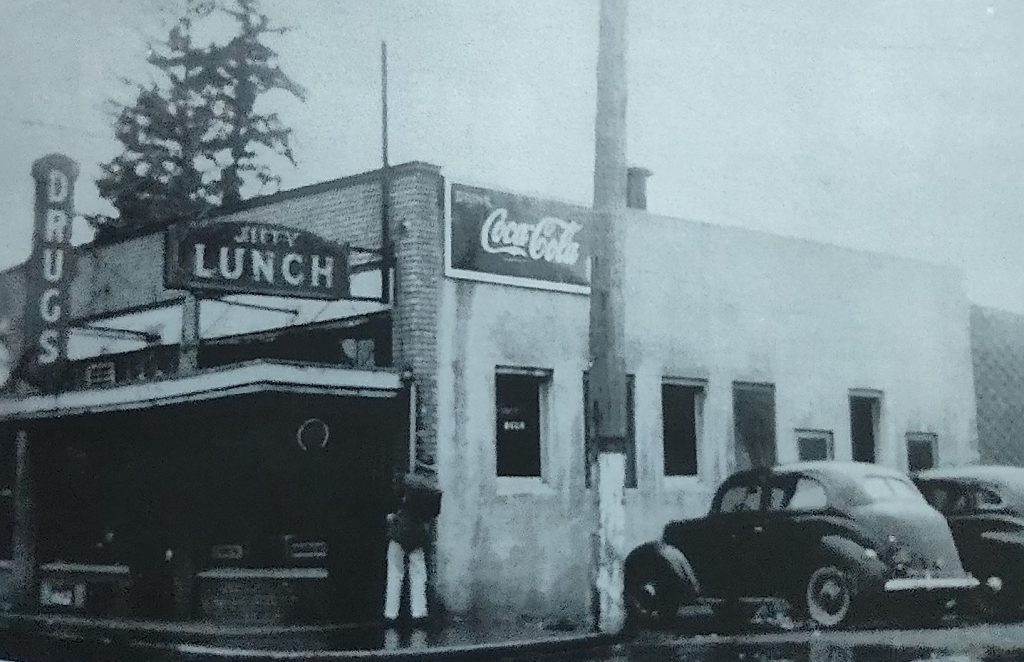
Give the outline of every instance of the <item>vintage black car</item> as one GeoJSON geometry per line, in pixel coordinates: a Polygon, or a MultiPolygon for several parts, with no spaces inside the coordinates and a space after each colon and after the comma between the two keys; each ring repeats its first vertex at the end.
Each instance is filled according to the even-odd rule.
{"type": "Polygon", "coordinates": [[[1004,466],[980,466],[976,465],[923,471],[914,476],[914,480],[930,504],[946,516],[961,556],[964,567],[983,583],[970,602],[986,616],[1003,619],[1019,616],[1024,597],[1024,468],[1004,466]]]}
{"type": "Polygon", "coordinates": [[[706,601],[726,609],[746,598],[784,598],[798,614],[824,628],[846,623],[861,607],[900,597],[912,598],[913,613],[938,617],[951,598],[978,585],[963,569],[951,532],[943,516],[929,505],[905,474],[873,464],[845,462],[807,462],[736,473],[719,486],[707,517],[666,524],[662,540],[637,547],[626,559],[624,601],[631,620],[674,616],[685,602],[706,601]]]}

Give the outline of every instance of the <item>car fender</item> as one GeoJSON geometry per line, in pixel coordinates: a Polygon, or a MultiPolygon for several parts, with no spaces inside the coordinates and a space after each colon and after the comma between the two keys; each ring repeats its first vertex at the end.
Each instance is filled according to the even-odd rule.
{"type": "Polygon", "coordinates": [[[886,578],[889,572],[888,566],[878,558],[875,550],[866,547],[849,538],[838,535],[826,535],[821,538],[819,546],[823,558],[838,564],[850,573],[855,582],[855,586],[858,592],[877,590],[882,590],[886,578]]]}
{"type": "Polygon", "coordinates": [[[693,570],[692,565],[683,552],[676,547],[658,540],[654,540],[640,545],[632,550],[627,556],[624,563],[624,572],[627,576],[635,569],[642,566],[655,566],[671,573],[673,577],[679,581],[680,588],[696,597],[702,594],[701,584],[693,570]]]}

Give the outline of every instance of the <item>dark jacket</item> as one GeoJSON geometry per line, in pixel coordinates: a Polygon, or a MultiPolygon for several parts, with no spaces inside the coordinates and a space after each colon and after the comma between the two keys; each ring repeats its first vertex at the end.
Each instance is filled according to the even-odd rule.
{"type": "Polygon", "coordinates": [[[409,552],[418,549],[425,549],[429,542],[430,536],[429,523],[417,517],[404,508],[400,508],[396,512],[388,514],[386,530],[388,539],[399,543],[405,551],[409,552]]]}

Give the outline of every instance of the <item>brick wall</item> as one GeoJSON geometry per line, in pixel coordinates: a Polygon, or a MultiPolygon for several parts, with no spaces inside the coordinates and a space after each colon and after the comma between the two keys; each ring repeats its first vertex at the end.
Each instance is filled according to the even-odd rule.
{"type": "Polygon", "coordinates": [[[441,180],[438,167],[415,163],[416,167],[397,174],[390,201],[392,235],[396,260],[395,299],[393,318],[393,341],[396,368],[412,370],[417,388],[417,431],[416,458],[418,467],[436,474],[437,420],[437,334],[440,285],[443,274],[443,224],[441,180]]]}
{"type": "Polygon", "coordinates": [[[977,407],[980,458],[982,462],[1024,466],[1024,316],[989,308],[974,306],[971,311],[971,337],[977,407]]]}

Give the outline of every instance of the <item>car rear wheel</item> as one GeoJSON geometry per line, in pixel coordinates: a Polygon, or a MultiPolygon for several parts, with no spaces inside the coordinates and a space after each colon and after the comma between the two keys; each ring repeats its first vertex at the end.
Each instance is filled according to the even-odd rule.
{"type": "Polygon", "coordinates": [[[853,610],[854,602],[853,586],[847,573],[839,567],[832,565],[818,567],[807,580],[804,598],[805,614],[817,625],[823,627],[835,627],[848,620],[853,610]]]}

